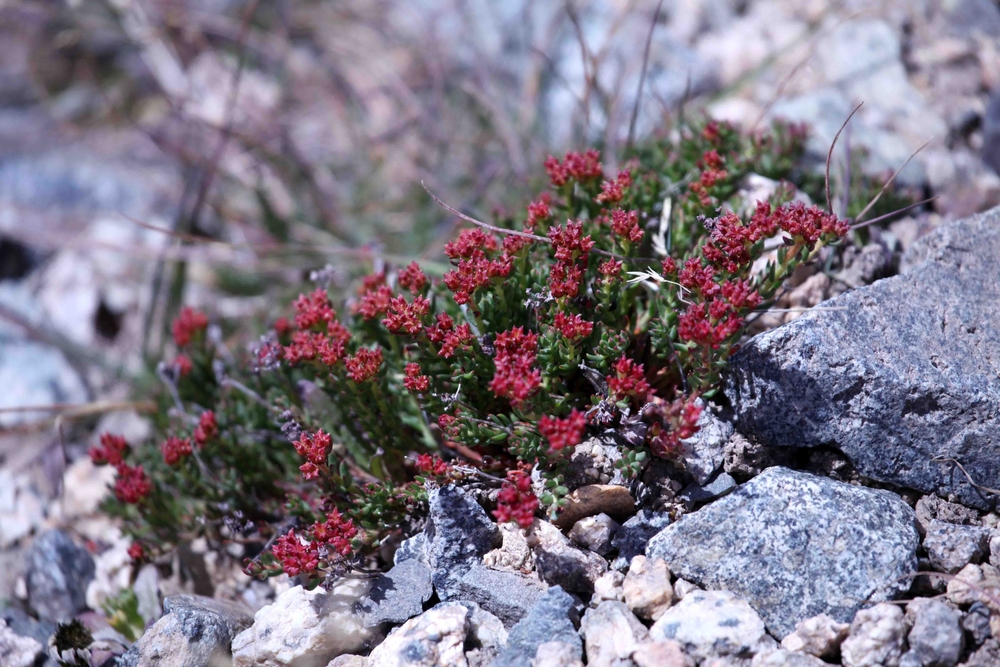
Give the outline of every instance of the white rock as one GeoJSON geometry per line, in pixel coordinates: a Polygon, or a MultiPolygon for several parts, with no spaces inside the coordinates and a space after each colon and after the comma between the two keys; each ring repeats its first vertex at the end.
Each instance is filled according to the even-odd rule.
{"type": "Polygon", "coordinates": [[[827,663],[814,656],[808,654],[790,651],[782,648],[770,649],[755,655],[750,663],[750,667],[826,667],[827,663]]]}
{"type": "Polygon", "coordinates": [[[132,560],[128,553],[131,540],[122,536],[119,529],[115,528],[104,538],[111,542],[111,547],[94,556],[95,570],[95,576],[88,585],[86,593],[87,606],[92,609],[101,609],[107,600],[130,586],[132,573],[132,560]]]}
{"type": "Polygon", "coordinates": [[[679,642],[688,654],[702,660],[712,657],[725,656],[746,657],[776,646],[776,642],[768,635],[763,621],[750,605],[729,591],[696,591],[690,593],[677,605],[667,610],[650,629],[650,636],[655,641],[669,639],[679,642]]]}
{"type": "Polygon", "coordinates": [[[638,617],[649,620],[658,620],[673,603],[673,589],[670,582],[670,572],[664,560],[659,558],[650,559],[640,555],[634,557],[623,583],[623,590],[626,604],[638,617]]]}
{"type": "Polygon", "coordinates": [[[838,622],[826,614],[821,614],[801,621],[796,625],[795,630],[784,638],[781,643],[782,647],[790,651],[804,652],[817,657],[821,657],[834,653],[846,636],[849,628],[849,624],[838,622]]]}
{"type": "Polygon", "coordinates": [[[673,585],[674,593],[674,601],[678,602],[684,598],[685,596],[694,591],[703,590],[701,587],[685,579],[677,578],[673,585]]]}
{"type": "Polygon", "coordinates": [[[468,667],[463,647],[469,628],[469,609],[457,603],[447,603],[438,606],[408,621],[391,632],[389,636],[373,650],[369,658],[370,667],[468,667]]]}
{"type": "Polygon", "coordinates": [[[370,635],[353,611],[355,603],[367,590],[367,583],[360,580],[342,580],[329,594],[320,589],[308,591],[298,585],[280,594],[273,604],[258,611],[251,627],[236,636],[232,643],[234,667],[281,667],[293,664],[298,661],[322,664],[339,654],[356,652],[363,646],[370,635]]]}
{"type": "Polygon", "coordinates": [[[636,667],[693,667],[695,663],[694,659],[685,654],[680,644],[672,640],[660,640],[646,643],[637,648],[631,657],[636,667]]]}
{"type": "Polygon", "coordinates": [[[567,642],[557,641],[551,641],[540,644],[531,663],[531,667],[583,667],[583,663],[577,656],[577,649],[567,642]]]}
{"type": "Polygon", "coordinates": [[[577,545],[601,555],[607,555],[612,547],[610,542],[621,525],[606,514],[602,513],[595,516],[586,517],[576,522],[569,532],[568,537],[577,545]]]}
{"type": "Polygon", "coordinates": [[[528,542],[521,529],[511,522],[499,525],[502,541],[501,547],[488,552],[483,557],[483,564],[491,568],[507,570],[518,572],[533,569],[534,561],[528,542]]]}
{"type": "Polygon", "coordinates": [[[960,606],[971,604],[980,599],[979,588],[984,579],[983,569],[979,566],[974,564],[968,564],[952,579],[947,582],[947,599],[953,603],[960,606]]]}
{"type": "Polygon", "coordinates": [[[649,633],[645,626],[636,618],[624,603],[611,601],[604,601],[597,608],[588,610],[583,617],[580,630],[584,638],[588,667],[617,667],[629,659],[632,653],[642,644],[649,640],[649,633]]]}
{"type": "Polygon", "coordinates": [[[95,466],[88,455],[72,463],[67,469],[63,477],[62,495],[60,500],[61,514],[64,519],[72,519],[91,515],[97,512],[99,504],[108,493],[109,486],[113,485],[116,474],[113,466],[95,466]]]}
{"type": "Polygon", "coordinates": [[[594,595],[591,599],[591,606],[596,606],[606,600],[617,601],[624,602],[625,598],[624,594],[623,585],[625,575],[620,572],[614,570],[610,570],[599,578],[595,583],[594,595]]]}
{"type": "Polygon", "coordinates": [[[903,612],[898,606],[887,603],[881,603],[872,607],[859,611],[851,625],[848,637],[844,641],[841,648],[842,664],[846,667],[889,667],[897,665],[902,654],[903,643],[906,632],[903,612]]]}
{"type": "Polygon", "coordinates": [[[6,621],[0,618],[0,665],[7,667],[31,667],[35,664],[36,658],[43,650],[42,645],[36,640],[30,637],[23,637],[13,632],[7,625],[6,621]]]}
{"type": "MultiPolygon", "coordinates": [[[[41,499],[32,486],[28,477],[23,475],[13,476],[9,470],[0,470],[0,549],[4,549],[30,534],[42,525],[45,519],[44,506],[41,499]]],[[[0,338],[0,348],[4,344],[0,338]]]]}

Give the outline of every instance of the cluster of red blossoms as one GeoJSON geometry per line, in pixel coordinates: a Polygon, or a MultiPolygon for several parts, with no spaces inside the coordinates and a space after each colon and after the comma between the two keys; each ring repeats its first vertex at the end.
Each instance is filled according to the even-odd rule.
{"type": "Polygon", "coordinates": [[[218,428],[214,411],[208,410],[201,414],[198,425],[195,429],[193,435],[194,440],[200,447],[205,445],[207,442],[218,434],[218,428]]]}
{"type": "MultiPolygon", "coordinates": [[[[293,333],[290,344],[282,349],[282,356],[290,363],[319,360],[325,365],[334,366],[344,357],[346,344],[350,338],[350,332],[339,322],[325,290],[320,288],[308,295],[300,295],[294,304],[296,312],[295,321],[300,330],[293,333]]],[[[265,355],[269,351],[261,349],[260,355],[265,355]]]]}
{"type": "Polygon", "coordinates": [[[473,293],[478,289],[490,285],[494,279],[504,278],[509,275],[513,267],[513,258],[524,246],[528,241],[522,237],[508,236],[504,240],[502,253],[497,257],[498,244],[494,237],[478,228],[463,231],[458,239],[445,245],[445,253],[450,259],[459,261],[456,268],[443,276],[444,284],[454,293],[454,300],[459,304],[468,303],[473,293]]]}
{"type": "Polygon", "coordinates": [[[393,295],[391,288],[386,284],[384,272],[365,277],[360,290],[360,300],[354,304],[352,311],[367,320],[375,319],[387,311],[393,295]]]}
{"type": "Polygon", "coordinates": [[[124,462],[124,455],[129,446],[122,436],[105,433],[100,436],[100,445],[89,449],[89,455],[93,463],[100,465],[111,465],[116,468],[117,474],[114,490],[119,501],[130,504],[136,504],[152,491],[152,485],[142,466],[130,466],[124,462]]]}
{"type": "Polygon", "coordinates": [[[657,456],[665,458],[672,458],[679,454],[682,447],[681,441],[692,437],[699,429],[697,422],[703,409],[696,401],[696,397],[685,398],[679,398],[670,403],[659,400],[654,400],[653,409],[646,415],[653,419],[648,438],[652,452],[657,456]]]}
{"type": "Polygon", "coordinates": [[[610,204],[615,204],[619,202],[624,198],[625,192],[632,184],[632,180],[631,173],[627,170],[619,171],[615,180],[605,180],[602,184],[602,191],[596,198],[597,203],[610,204]]]}
{"type": "Polygon", "coordinates": [[[742,328],[744,321],[740,313],[754,309],[762,302],[759,293],[745,280],[727,280],[720,283],[715,281],[716,273],[712,266],[701,266],[699,258],[690,258],[679,272],[679,283],[699,295],[700,299],[690,304],[678,321],[678,334],[681,339],[716,349],[742,328]]]}
{"type": "Polygon", "coordinates": [[[645,377],[645,370],[643,364],[638,364],[623,355],[615,364],[614,373],[607,378],[609,393],[617,402],[632,397],[638,398],[641,403],[645,403],[651,391],[651,387],[645,377]]]}
{"type": "Polygon", "coordinates": [[[550,155],[544,162],[544,167],[549,177],[551,184],[555,187],[561,187],[572,179],[584,181],[603,177],[603,169],[601,164],[599,151],[591,149],[584,153],[568,152],[562,161],[550,155]]]}
{"type": "Polygon", "coordinates": [[[569,340],[574,342],[588,337],[592,333],[594,324],[592,322],[584,320],[580,314],[568,315],[562,312],[559,312],[554,316],[553,327],[569,340]]]}
{"type": "Polygon", "coordinates": [[[327,515],[326,521],[313,524],[307,531],[311,539],[305,542],[295,533],[294,529],[277,539],[272,547],[272,553],[281,565],[284,572],[291,576],[315,572],[319,567],[321,560],[329,560],[331,556],[348,557],[354,550],[352,542],[358,531],[352,520],[342,516],[336,508],[327,515]]]}
{"type": "Polygon", "coordinates": [[[583,433],[586,427],[586,414],[573,409],[567,418],[554,418],[546,415],[541,417],[538,423],[538,432],[548,440],[551,450],[556,451],[579,444],[582,439],[583,433]]]}
{"type": "Polygon", "coordinates": [[[700,178],[689,185],[689,191],[698,198],[702,206],[709,207],[712,203],[710,192],[717,182],[725,179],[729,175],[723,167],[723,162],[717,151],[711,150],[704,153],[700,163],[702,170],[700,178]]]}
{"type": "Polygon", "coordinates": [[[188,307],[183,307],[172,325],[172,331],[175,343],[179,347],[186,347],[191,341],[193,336],[197,333],[207,328],[208,322],[207,316],[203,313],[188,307]]]}
{"type": "Polygon", "coordinates": [[[516,407],[532,395],[541,383],[541,371],[535,366],[537,349],[537,333],[525,333],[522,327],[516,327],[511,330],[499,333],[495,340],[495,374],[489,386],[496,396],[509,399],[512,405],[516,407]]]}
{"type": "Polygon", "coordinates": [[[548,193],[544,193],[539,200],[534,201],[527,206],[528,215],[524,225],[528,231],[534,230],[539,223],[546,221],[551,217],[551,197],[548,193]]]}
{"type": "Polygon", "coordinates": [[[470,326],[466,323],[456,326],[453,319],[445,313],[437,314],[435,323],[424,330],[430,341],[440,345],[438,355],[446,359],[451,357],[461,347],[471,342],[474,338],[470,326]]]}
{"type": "Polygon", "coordinates": [[[437,456],[425,453],[417,455],[416,466],[417,470],[423,474],[439,477],[447,474],[449,470],[448,464],[437,456]]]}
{"type": "Polygon", "coordinates": [[[162,444],[161,449],[164,461],[168,465],[174,466],[193,452],[192,448],[191,439],[185,438],[170,437],[162,444]]]}
{"type": "Polygon", "coordinates": [[[521,528],[527,528],[531,526],[534,520],[534,514],[540,502],[532,490],[530,477],[524,472],[515,470],[509,472],[501,490],[498,495],[497,507],[493,514],[499,522],[503,523],[514,520],[521,528]]]}
{"type": "Polygon", "coordinates": [[[330,435],[319,429],[315,434],[302,433],[299,439],[293,442],[296,452],[301,456],[306,459],[306,463],[299,467],[305,480],[317,479],[321,471],[326,469],[328,456],[332,443],[330,435]]]}
{"type": "Polygon", "coordinates": [[[411,362],[405,366],[404,373],[405,375],[403,383],[406,390],[415,393],[422,393],[428,390],[430,383],[430,376],[423,375],[419,363],[411,362]]]}
{"type": "Polygon", "coordinates": [[[349,358],[345,362],[348,376],[356,383],[360,383],[375,377],[383,361],[383,356],[382,349],[378,347],[374,349],[360,348],[354,356],[349,358]]]}
{"type": "Polygon", "coordinates": [[[407,303],[403,295],[390,299],[387,317],[381,321],[391,333],[404,333],[412,335],[418,334],[423,328],[422,320],[430,310],[430,302],[422,296],[416,296],[412,303],[407,303]]]}
{"type": "Polygon", "coordinates": [[[626,211],[622,209],[615,209],[611,214],[611,225],[614,233],[631,242],[638,242],[643,238],[644,233],[640,228],[638,224],[638,210],[626,211]]]}
{"type": "Polygon", "coordinates": [[[574,297],[578,294],[589,252],[596,244],[589,235],[583,236],[583,226],[581,222],[568,221],[565,226],[556,226],[549,229],[548,236],[555,250],[555,262],[550,269],[549,286],[553,296],[557,298],[566,296],[574,297]]]}
{"type": "Polygon", "coordinates": [[[410,262],[412,263],[399,272],[397,277],[397,281],[400,287],[408,290],[414,294],[422,293],[429,283],[428,279],[416,262],[410,262]]]}

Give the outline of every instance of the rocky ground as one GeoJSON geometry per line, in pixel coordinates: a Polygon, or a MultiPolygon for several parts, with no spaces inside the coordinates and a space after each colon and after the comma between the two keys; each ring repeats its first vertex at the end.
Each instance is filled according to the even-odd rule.
{"type": "MultiPolygon", "coordinates": [[[[63,86],[53,99],[30,82],[40,69],[27,35],[35,9],[21,9],[0,40],[0,275],[0,665],[54,664],[49,644],[56,623],[78,616],[93,630],[92,665],[124,652],[123,665],[264,665],[823,665],[1000,665],[1000,519],[998,513],[1000,421],[1000,212],[968,217],[1000,202],[1000,12],[992,0],[833,3],[753,0],[669,3],[657,35],[639,130],[647,131],[685,96],[746,128],[771,115],[810,122],[816,132],[811,151],[819,162],[854,103],[865,101],[837,153],[835,188],[849,145],[873,174],[897,167],[928,138],[932,141],[899,176],[914,192],[939,198],[930,206],[877,232],[839,274],[800,275],[782,307],[824,306],[806,314],[773,313],[761,318],[727,378],[727,411],[709,412],[681,467],[657,462],[635,483],[615,477],[613,438],[598,438],[576,447],[573,503],[555,525],[542,521],[526,532],[491,522],[491,495],[477,488],[436,490],[425,530],[402,544],[386,574],[347,578],[328,591],[306,591],[286,577],[251,583],[239,571],[240,552],[214,553],[192,543],[165,562],[134,569],[117,528],[96,510],[110,471],[92,467],[84,453],[92,432],[115,430],[139,441],[148,427],[121,381],[158,342],[143,335],[147,318],[156,316],[155,266],[179,250],[161,234],[121,220],[122,216],[169,228],[184,209],[197,175],[148,124],[122,127],[91,118],[103,99],[88,80],[63,86]],[[131,587],[145,631],[134,643],[108,625],[107,601],[131,587]],[[87,403],[83,414],[22,411],[21,407],[87,403]]],[[[277,87],[278,78],[251,68],[245,121],[251,129],[290,113],[304,160],[318,168],[342,149],[346,120],[325,117],[334,97],[311,104],[277,87]]],[[[608,54],[592,77],[603,84],[634,81],[654,2],[633,21],[614,22],[611,4],[581,4],[580,26],[593,50],[608,54]]],[[[473,35],[464,31],[445,44],[442,60],[504,62],[500,83],[525,85],[527,44],[502,39],[522,17],[513,10],[473,35]]],[[[555,128],[591,84],[578,63],[576,32],[566,28],[549,45],[560,81],[539,109],[555,128]]],[[[249,191],[244,145],[224,150],[213,225],[261,216],[249,191]]],[[[192,259],[191,299],[235,316],[265,308],[267,299],[221,293],[214,271],[221,259],[199,255],[192,259]]],[[[212,77],[232,75],[232,68],[205,52],[185,55],[185,71],[202,95],[190,103],[203,120],[220,112],[212,77]]],[[[416,33],[432,32],[447,3],[428,3],[412,26],[410,12],[386,18],[416,33]]],[[[408,135],[394,178],[403,183],[421,174],[419,141],[408,135]]],[[[165,131],[188,151],[215,145],[173,123],[165,131]]],[[[271,270],[259,257],[230,248],[225,262],[271,270]]],[[[627,112],[603,118],[604,137],[618,137],[627,112]]],[[[299,55],[297,75],[307,81],[321,64],[299,55]]],[[[580,138],[568,130],[545,139],[556,147],[580,138]]],[[[558,13],[545,3],[535,3],[540,21],[558,13]]],[[[260,164],[271,194],[283,189],[260,164]]],[[[392,110],[372,125],[391,130],[392,110]]]]}

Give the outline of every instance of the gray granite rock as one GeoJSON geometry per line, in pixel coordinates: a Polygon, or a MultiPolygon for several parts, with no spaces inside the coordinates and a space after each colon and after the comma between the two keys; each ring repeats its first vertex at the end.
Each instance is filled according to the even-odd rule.
{"type": "Polygon", "coordinates": [[[698,504],[707,502],[723,496],[731,492],[737,488],[737,484],[734,478],[724,471],[720,471],[705,484],[693,483],[684,489],[678,497],[689,509],[698,504]]]}
{"type": "Polygon", "coordinates": [[[129,650],[119,659],[118,667],[155,667],[166,664],[182,667],[195,667],[201,665],[227,664],[231,663],[231,646],[235,636],[250,626],[254,620],[250,610],[239,604],[193,595],[177,595],[166,598],[164,602],[165,615],[149,628],[129,650]]]}
{"type": "Polygon", "coordinates": [[[465,664],[464,645],[469,628],[469,610],[458,603],[444,603],[410,620],[391,633],[372,652],[368,660],[370,667],[458,667],[465,664]]]}
{"type": "Polygon", "coordinates": [[[568,534],[569,539],[576,545],[603,556],[608,554],[612,549],[612,540],[621,525],[606,514],[602,513],[595,516],[586,517],[576,522],[568,534]]]}
{"type": "Polygon", "coordinates": [[[697,591],[688,595],[677,605],[669,609],[650,627],[650,636],[653,641],[672,640],[679,642],[688,654],[700,660],[721,656],[730,656],[734,658],[749,658],[760,651],[777,647],[776,642],[767,633],[764,622],[751,606],[729,591],[697,591]]]}
{"type": "Polygon", "coordinates": [[[918,530],[922,536],[926,533],[928,525],[934,520],[952,524],[969,525],[979,524],[979,515],[975,510],[956,503],[952,503],[932,495],[926,495],[919,498],[916,503],[915,512],[918,530]]]}
{"type": "Polygon", "coordinates": [[[39,537],[34,543],[28,556],[26,580],[29,604],[41,619],[57,622],[68,620],[86,608],[86,590],[95,573],[94,560],[86,550],[75,544],[65,532],[58,530],[50,530],[39,537]]]}
{"type": "Polygon", "coordinates": [[[538,581],[512,572],[492,569],[481,565],[470,568],[459,581],[456,588],[456,599],[473,601],[502,620],[505,626],[510,627],[524,618],[534,606],[545,591],[545,585],[538,581]]]}
{"type": "Polygon", "coordinates": [[[589,609],[583,616],[580,630],[585,642],[588,667],[620,667],[627,664],[633,651],[640,645],[649,640],[649,632],[624,603],[612,601],[604,601],[594,609],[589,609]]]}
{"type": "Polygon", "coordinates": [[[699,430],[695,435],[688,439],[682,441],[683,448],[681,455],[685,468],[694,478],[696,483],[703,485],[707,483],[715,471],[722,467],[725,456],[725,447],[734,430],[732,424],[719,418],[709,409],[704,409],[700,415],[698,421],[699,430]]]}
{"type": "Polygon", "coordinates": [[[909,272],[848,292],[827,302],[828,309],[809,312],[783,326],[755,337],[733,357],[724,390],[735,408],[738,430],[771,446],[813,447],[830,445],[843,451],[863,476],[955,499],[964,504],[984,508],[996,506],[996,498],[973,485],[955,462],[960,463],[978,486],[1000,487],[1000,329],[1000,208],[939,229],[913,244],[906,259],[909,272]]]}
{"type": "Polygon", "coordinates": [[[658,513],[643,509],[625,522],[612,539],[612,546],[618,549],[618,556],[612,563],[611,568],[620,571],[627,570],[633,557],[644,553],[649,540],[655,535],[670,524],[670,519],[668,514],[664,512],[658,513]]]}
{"type": "Polygon", "coordinates": [[[962,614],[943,602],[934,599],[916,603],[915,619],[908,636],[910,651],[918,659],[921,666],[952,667],[957,664],[962,653],[964,642],[963,630],[960,624],[962,614]]]}
{"type": "Polygon", "coordinates": [[[385,623],[400,624],[423,612],[423,604],[429,600],[433,593],[430,570],[422,563],[415,559],[409,559],[402,562],[375,580],[366,598],[359,603],[358,608],[366,626],[371,627],[385,623]]]}
{"type": "Polygon", "coordinates": [[[553,641],[561,641],[573,646],[577,658],[582,658],[582,642],[576,628],[578,618],[575,599],[558,586],[554,586],[546,591],[539,599],[528,615],[510,630],[506,649],[493,664],[492,667],[524,667],[530,664],[541,644],[553,641]]]}
{"type": "Polygon", "coordinates": [[[394,564],[397,565],[404,561],[414,559],[419,561],[426,565],[428,564],[427,545],[427,539],[424,532],[420,532],[401,542],[394,555],[394,564]]]}
{"type": "Polygon", "coordinates": [[[598,578],[606,572],[608,567],[607,561],[598,554],[575,547],[565,535],[555,526],[545,521],[537,521],[529,542],[532,546],[536,572],[541,579],[551,585],[559,585],[565,590],[575,593],[590,595],[598,578]]]}
{"type": "Polygon", "coordinates": [[[897,665],[902,655],[906,629],[903,613],[898,606],[886,603],[860,610],[852,621],[848,636],[841,646],[841,655],[843,667],[873,667],[885,665],[897,665]]]}
{"type": "Polygon", "coordinates": [[[488,665],[506,647],[509,634],[507,629],[499,618],[484,609],[475,602],[467,600],[457,600],[453,603],[465,606],[469,611],[469,629],[467,642],[475,649],[479,651],[479,657],[488,665]]]}
{"type": "Polygon", "coordinates": [[[429,493],[429,518],[425,531],[427,563],[431,570],[434,587],[442,600],[452,599],[458,595],[458,582],[472,566],[480,564],[484,555],[501,542],[499,529],[473,497],[457,487],[450,485],[429,493]]]}
{"type": "Polygon", "coordinates": [[[933,520],[928,524],[923,544],[932,565],[938,570],[950,574],[955,574],[971,562],[977,562],[987,551],[990,530],[980,526],[959,525],[933,520]]]}
{"type": "Polygon", "coordinates": [[[676,575],[709,588],[731,590],[747,601],[763,616],[773,634],[783,637],[792,631],[798,622],[824,612],[840,622],[849,622],[866,601],[883,601],[910,587],[906,577],[916,571],[918,538],[912,509],[890,492],[859,487],[783,468],[770,468],[733,493],[673,523],[648,542],[646,556],[663,558],[676,575]]]}

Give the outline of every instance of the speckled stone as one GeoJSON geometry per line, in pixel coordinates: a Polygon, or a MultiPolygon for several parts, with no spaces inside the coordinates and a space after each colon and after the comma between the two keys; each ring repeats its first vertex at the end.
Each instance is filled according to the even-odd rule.
{"type": "Polygon", "coordinates": [[[797,622],[824,613],[841,622],[849,622],[866,601],[884,601],[909,588],[908,576],[916,571],[918,539],[913,510],[895,494],[851,485],[785,468],[770,468],[730,495],[678,520],[651,539],[647,547],[647,557],[662,557],[676,575],[710,589],[723,589],[735,592],[755,608],[776,636],[783,637],[793,631],[797,622]]]}

